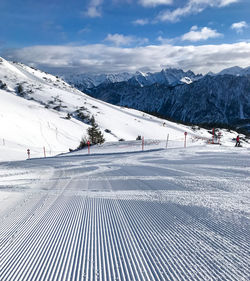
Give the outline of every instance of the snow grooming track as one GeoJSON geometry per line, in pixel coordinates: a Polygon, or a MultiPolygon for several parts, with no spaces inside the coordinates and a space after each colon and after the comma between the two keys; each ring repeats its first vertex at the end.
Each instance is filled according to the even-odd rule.
{"type": "MultiPolygon", "coordinates": [[[[245,188],[245,179],[239,176],[246,173],[248,157],[238,156],[244,164],[237,177],[238,184],[246,191],[238,193],[234,191],[235,181],[234,176],[228,177],[227,173],[223,175],[227,179],[226,184],[231,186],[232,190],[221,188],[222,182],[220,178],[214,177],[212,183],[206,182],[207,186],[203,189],[203,180],[208,171],[209,177],[216,164],[207,162],[204,169],[189,165],[187,169],[181,160],[169,161],[162,157],[163,151],[152,151],[146,153],[122,155],[124,162],[121,161],[121,155],[98,155],[86,158],[76,157],[66,157],[31,160],[24,163],[31,164],[33,168],[46,164],[55,170],[51,178],[38,182],[34,188],[26,191],[25,195],[18,203],[16,208],[7,210],[0,217],[0,281],[7,281],[127,281],[166,281],[201,280],[244,281],[249,280],[250,272],[249,224],[248,209],[249,194],[245,188]],[[179,189],[180,180],[192,182],[194,175],[198,172],[198,176],[192,190],[184,185],[179,189]],[[203,205],[202,197],[211,195],[210,201],[221,199],[213,205],[203,205]],[[229,202],[236,203],[240,206],[227,210],[229,202]],[[158,170],[155,161],[156,157],[161,161],[158,170]],[[228,200],[223,208],[219,208],[224,200],[228,200]],[[145,155],[147,155],[147,162],[145,166],[145,155]],[[198,186],[199,181],[202,188],[198,186]]],[[[225,167],[233,167],[230,159],[225,162],[225,167]]],[[[193,157],[184,161],[192,163],[193,157]]]]}

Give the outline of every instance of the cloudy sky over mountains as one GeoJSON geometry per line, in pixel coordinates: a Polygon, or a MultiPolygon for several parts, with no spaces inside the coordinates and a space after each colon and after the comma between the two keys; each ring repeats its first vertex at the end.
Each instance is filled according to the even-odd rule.
{"type": "Polygon", "coordinates": [[[0,55],[11,60],[17,60],[54,73],[63,71],[88,72],[115,72],[140,70],[145,71],[158,71],[162,68],[175,67],[205,73],[209,71],[217,72],[224,68],[236,65],[243,67],[250,66],[250,0],[244,0],[85,0],[68,1],[64,0],[45,0],[41,1],[25,0],[1,0],[0,5],[0,55]]]}

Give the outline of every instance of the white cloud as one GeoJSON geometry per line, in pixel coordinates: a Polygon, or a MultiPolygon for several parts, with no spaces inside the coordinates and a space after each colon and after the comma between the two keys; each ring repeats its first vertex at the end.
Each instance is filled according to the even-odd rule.
{"type": "Polygon", "coordinates": [[[91,31],[91,29],[87,27],[83,28],[78,31],[78,34],[82,34],[87,33],[91,31]]]}
{"type": "Polygon", "coordinates": [[[216,45],[191,46],[174,46],[169,44],[163,45],[155,45],[132,48],[111,47],[103,44],[79,46],[37,46],[20,49],[7,50],[1,54],[7,59],[23,62],[53,73],[60,73],[69,71],[76,72],[85,72],[110,73],[128,71],[133,72],[138,70],[149,71],[158,71],[167,66],[181,68],[185,70],[191,69],[197,73],[206,73],[209,71],[218,72],[225,68],[237,65],[241,67],[245,67],[249,66],[250,56],[250,43],[242,42],[241,43],[216,45]]]}
{"type": "Polygon", "coordinates": [[[240,1],[241,0],[223,0],[219,1],[220,3],[220,7],[226,6],[232,4],[232,3],[236,3],[240,1]]]}
{"type": "Polygon", "coordinates": [[[248,25],[245,21],[241,21],[241,22],[234,23],[231,25],[231,29],[235,30],[237,33],[242,33],[244,28],[247,28],[248,26],[248,25]]]}
{"type": "Polygon", "coordinates": [[[104,0],[91,0],[87,9],[88,10],[84,12],[84,15],[92,18],[99,17],[101,16],[101,10],[100,8],[103,1],[104,0]]]}
{"type": "Polygon", "coordinates": [[[149,23],[149,20],[147,19],[138,19],[134,21],[133,20],[133,24],[137,25],[141,25],[141,26],[145,25],[149,23]]]}
{"type": "Polygon", "coordinates": [[[178,7],[177,9],[171,10],[167,10],[163,11],[157,16],[157,20],[164,21],[174,22],[179,21],[181,17],[187,16],[192,14],[196,14],[201,12],[207,8],[210,7],[224,7],[233,3],[239,2],[241,0],[190,0],[182,7],[178,7]]]}
{"type": "Polygon", "coordinates": [[[197,26],[193,26],[188,33],[184,34],[181,38],[181,40],[186,41],[190,41],[194,42],[202,40],[206,40],[210,38],[216,38],[221,36],[223,35],[219,33],[215,30],[211,29],[207,27],[204,27],[199,30],[197,26]]]}
{"type": "Polygon", "coordinates": [[[173,0],[139,0],[139,2],[142,6],[147,7],[153,7],[161,5],[169,5],[173,3],[173,0]]]}
{"type": "Polygon", "coordinates": [[[133,41],[133,40],[132,36],[125,36],[121,34],[108,34],[106,38],[105,37],[105,41],[108,41],[112,43],[117,46],[124,45],[128,45],[132,43],[133,41]]]}
{"type": "Polygon", "coordinates": [[[165,45],[163,44],[167,45],[165,44],[171,44],[177,39],[175,38],[164,38],[161,36],[160,35],[157,39],[157,42],[158,40],[161,44],[165,45]]]}
{"type": "Polygon", "coordinates": [[[108,34],[104,41],[108,41],[112,43],[116,46],[127,46],[133,44],[131,43],[135,43],[140,45],[144,44],[148,42],[148,39],[146,38],[139,38],[132,36],[125,36],[121,34],[108,34]]]}

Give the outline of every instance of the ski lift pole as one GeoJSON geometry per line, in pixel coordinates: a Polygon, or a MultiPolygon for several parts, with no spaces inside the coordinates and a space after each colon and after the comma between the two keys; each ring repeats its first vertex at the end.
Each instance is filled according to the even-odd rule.
{"type": "Polygon", "coordinates": [[[169,138],[169,133],[167,136],[166,147],[167,150],[169,138]]]}
{"type": "Polygon", "coordinates": [[[45,159],[46,157],[46,152],[45,147],[43,147],[44,157],[45,159]]]}
{"type": "Polygon", "coordinates": [[[184,142],[184,148],[186,148],[186,142],[187,132],[184,132],[185,139],[184,142]]]}
{"type": "Polygon", "coordinates": [[[144,149],[144,137],[142,137],[142,152],[144,149]]]}

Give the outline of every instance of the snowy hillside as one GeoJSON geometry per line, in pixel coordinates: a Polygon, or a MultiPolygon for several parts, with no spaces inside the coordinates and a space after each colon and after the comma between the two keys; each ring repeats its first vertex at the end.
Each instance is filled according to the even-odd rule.
{"type": "Polygon", "coordinates": [[[76,146],[81,138],[84,129],[88,127],[81,122],[74,119],[70,120],[64,119],[65,115],[56,111],[46,109],[46,108],[38,103],[31,100],[26,100],[20,97],[12,95],[6,91],[0,90],[0,125],[1,129],[0,134],[0,161],[4,160],[25,159],[27,156],[26,150],[30,148],[32,156],[42,156],[44,146],[47,151],[47,156],[57,154],[76,146]]]}
{"type": "MultiPolygon", "coordinates": [[[[18,63],[11,63],[1,58],[0,65],[0,128],[0,161],[16,159],[25,159],[27,156],[27,149],[31,149],[31,156],[44,156],[44,149],[47,156],[54,155],[60,153],[67,152],[69,148],[74,149],[78,146],[82,137],[86,135],[86,130],[89,125],[89,119],[93,114],[97,122],[104,135],[106,141],[117,141],[121,139],[128,140],[135,140],[138,135],[142,136],[146,139],[166,139],[168,134],[170,139],[183,140],[185,130],[190,138],[197,136],[208,138],[212,136],[205,130],[194,131],[189,127],[160,119],[135,110],[112,105],[103,102],[90,97],[75,89],[60,79],[51,75],[18,63]],[[67,120],[68,113],[72,116],[67,120]]],[[[233,138],[235,138],[236,133],[234,133],[228,138],[231,143],[233,138]]]]}

